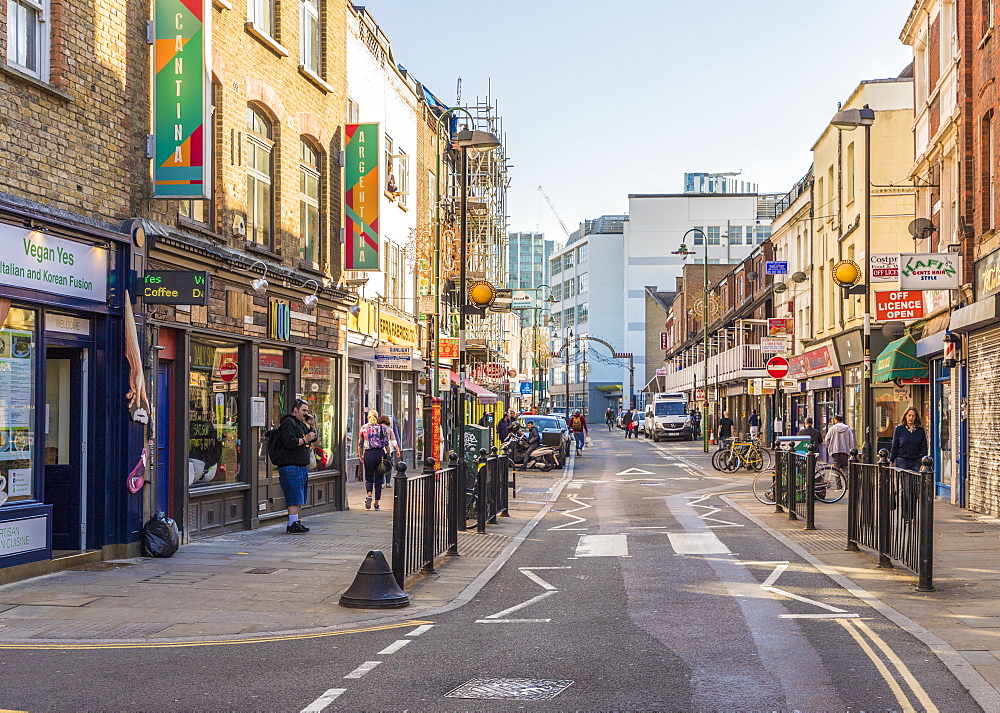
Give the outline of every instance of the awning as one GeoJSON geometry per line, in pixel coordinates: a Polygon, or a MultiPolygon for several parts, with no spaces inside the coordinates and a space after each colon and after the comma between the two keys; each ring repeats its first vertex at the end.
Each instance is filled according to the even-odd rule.
{"type": "MultiPolygon", "coordinates": [[[[498,403],[499,397],[494,393],[486,389],[473,381],[466,379],[464,385],[466,392],[476,395],[476,403],[482,405],[489,405],[498,403]]],[[[459,376],[453,371],[449,370],[449,375],[452,382],[457,385],[459,382],[459,376]]]]}
{"type": "Polygon", "coordinates": [[[605,385],[599,385],[595,387],[597,391],[605,392],[622,391],[623,387],[621,384],[609,384],[605,385]]]}
{"type": "Polygon", "coordinates": [[[890,343],[876,359],[873,374],[873,381],[877,383],[909,378],[928,377],[928,368],[927,361],[921,357],[917,356],[917,345],[911,334],[890,343]]]}

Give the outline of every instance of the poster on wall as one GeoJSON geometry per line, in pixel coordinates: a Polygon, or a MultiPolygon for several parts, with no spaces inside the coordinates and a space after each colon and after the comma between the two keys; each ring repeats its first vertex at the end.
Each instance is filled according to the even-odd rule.
{"type": "Polygon", "coordinates": [[[211,154],[211,98],[210,57],[211,17],[206,0],[155,0],[153,53],[155,80],[153,84],[153,197],[158,198],[208,199],[212,197],[211,154]]]}
{"type": "Polygon", "coordinates": [[[17,497],[29,497],[33,495],[32,467],[34,445],[34,384],[35,346],[31,329],[35,313],[29,311],[9,308],[9,301],[3,300],[9,311],[3,315],[6,324],[0,331],[0,478],[0,502],[17,497]]]}
{"type": "Polygon", "coordinates": [[[345,224],[346,244],[344,269],[351,271],[376,271],[380,269],[379,248],[380,243],[379,224],[380,195],[379,190],[380,125],[376,123],[350,123],[345,125],[346,144],[345,149],[345,224]]]}

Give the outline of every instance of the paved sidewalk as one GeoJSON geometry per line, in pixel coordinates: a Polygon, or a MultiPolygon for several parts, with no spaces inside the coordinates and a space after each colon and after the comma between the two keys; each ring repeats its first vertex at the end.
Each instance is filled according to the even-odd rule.
{"type": "Polygon", "coordinates": [[[459,557],[445,557],[435,573],[412,578],[406,590],[411,602],[407,608],[392,610],[349,609],[339,605],[339,597],[351,584],[369,550],[380,549],[391,561],[392,489],[384,491],[380,511],[364,509],[364,483],[352,481],[348,486],[349,510],[303,518],[312,531],[302,536],[285,534],[285,519],[257,530],[226,534],[185,545],[169,559],[139,558],[93,564],[0,587],[0,647],[11,644],[143,642],[147,644],[202,640],[234,640],[291,632],[323,632],[394,620],[418,618],[457,599],[513,543],[538,513],[555,498],[565,471],[517,473],[517,497],[510,500],[510,518],[501,518],[482,535],[472,530],[459,534],[459,557]]]}
{"type": "Polygon", "coordinates": [[[980,515],[940,501],[935,501],[934,582],[936,592],[916,592],[917,576],[901,565],[888,569],[879,569],[877,553],[870,551],[846,552],[847,498],[836,504],[816,504],[816,531],[804,531],[804,521],[789,521],[787,514],[774,514],[774,507],[761,504],[749,492],[728,496],[728,500],[761,521],[767,528],[783,536],[809,554],[876,598],[909,621],[896,621],[930,646],[967,686],[979,685],[979,693],[994,703],[992,710],[1000,710],[1000,519],[980,515]],[[984,686],[970,670],[970,665],[989,686],[984,686]]]}

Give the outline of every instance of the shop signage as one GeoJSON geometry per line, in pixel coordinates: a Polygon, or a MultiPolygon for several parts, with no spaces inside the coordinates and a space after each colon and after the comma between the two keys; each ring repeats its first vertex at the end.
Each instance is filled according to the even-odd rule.
{"type": "Polygon", "coordinates": [[[827,374],[838,371],[839,367],[832,344],[826,345],[792,357],[788,360],[789,364],[788,376],[801,379],[827,374]]]}
{"type": "Polygon", "coordinates": [[[414,346],[417,342],[417,329],[415,323],[384,313],[380,313],[378,320],[380,339],[396,344],[406,346],[414,346]]]}
{"type": "Polygon", "coordinates": [[[105,302],[107,298],[108,271],[108,253],[106,249],[59,238],[36,231],[31,231],[0,223],[0,243],[6,247],[0,258],[0,284],[50,293],[92,301],[105,302]]]}
{"type": "Polygon", "coordinates": [[[778,384],[778,379],[762,379],[763,389],[772,391],[776,389],[778,384]]]}
{"type": "Polygon", "coordinates": [[[871,257],[870,267],[871,273],[870,282],[895,282],[899,281],[900,254],[873,254],[871,257]]]}
{"type": "Polygon", "coordinates": [[[768,336],[783,336],[792,334],[793,324],[793,320],[790,318],[768,318],[768,336]]]}
{"type": "Polygon", "coordinates": [[[251,418],[250,427],[262,427],[266,426],[266,397],[251,397],[251,418]]]}
{"type": "Polygon", "coordinates": [[[459,359],[459,346],[457,338],[440,338],[440,357],[443,359],[459,359]]]}
{"type": "Polygon", "coordinates": [[[45,328],[47,332],[70,334],[82,336],[91,336],[91,322],[89,319],[53,313],[46,313],[45,320],[45,328]]]}
{"type": "Polygon", "coordinates": [[[975,296],[978,300],[995,293],[1000,292],[1000,250],[997,250],[975,262],[975,296]]]}
{"type": "Polygon", "coordinates": [[[41,550],[47,548],[48,530],[48,525],[46,516],[34,517],[0,522],[0,558],[32,551],[41,550]]]}
{"type": "Polygon", "coordinates": [[[530,382],[522,382],[520,385],[520,393],[523,395],[531,395],[533,392],[533,384],[530,382]]]}
{"type": "Polygon", "coordinates": [[[211,9],[207,0],[155,0],[153,48],[155,80],[153,87],[153,129],[154,135],[153,194],[155,198],[211,199],[211,103],[208,98],[211,91],[210,66],[211,9]]]}
{"type": "Polygon", "coordinates": [[[412,370],[412,348],[408,346],[401,346],[389,344],[376,347],[375,354],[375,368],[378,370],[391,370],[408,371],[412,370]]]}
{"type": "Polygon", "coordinates": [[[147,271],[143,277],[142,288],[143,301],[147,304],[192,305],[208,305],[209,295],[209,273],[205,271],[195,271],[172,270],[168,271],[147,271]]]}
{"type": "Polygon", "coordinates": [[[899,273],[900,277],[900,288],[904,290],[945,289],[958,289],[960,285],[960,257],[958,253],[938,253],[934,254],[901,254],[900,259],[899,273]]]}
{"type": "MultiPolygon", "coordinates": [[[[442,445],[442,423],[441,402],[441,398],[433,398],[431,406],[431,442],[433,455],[439,465],[443,458],[442,445]]],[[[445,374],[446,380],[449,376],[445,374]]]]}
{"type": "Polygon", "coordinates": [[[665,351],[670,348],[669,339],[669,332],[664,331],[660,333],[660,349],[665,351]]]}
{"type": "MultiPolygon", "coordinates": [[[[284,353],[272,353],[261,350],[258,355],[258,367],[264,369],[284,369],[284,353]]],[[[303,363],[302,376],[305,377],[306,373],[305,360],[309,358],[304,356],[303,363]]]]}
{"type": "Polygon", "coordinates": [[[667,369],[663,367],[656,369],[655,374],[657,376],[665,376],[667,372],[667,369]]]}
{"type": "Polygon", "coordinates": [[[271,299],[269,305],[269,313],[268,336],[270,339],[286,341],[290,339],[291,327],[291,308],[287,301],[276,299],[271,299]]]}
{"type": "Polygon", "coordinates": [[[520,290],[514,290],[512,293],[512,303],[511,305],[513,309],[528,309],[532,307],[534,302],[533,296],[531,292],[520,290]]]}
{"type": "Polygon", "coordinates": [[[748,395],[763,395],[763,379],[748,379],[748,395]]]}
{"type": "Polygon", "coordinates": [[[892,321],[910,321],[923,318],[925,312],[924,308],[923,293],[918,290],[900,290],[896,291],[875,291],[876,322],[892,321]]]}
{"type": "Polygon", "coordinates": [[[379,249],[380,241],[379,227],[380,127],[378,123],[345,123],[345,172],[346,176],[345,219],[346,248],[344,269],[358,271],[376,271],[380,269],[379,249]]]}
{"type": "Polygon", "coordinates": [[[769,353],[783,355],[787,352],[787,343],[785,337],[761,337],[760,342],[760,351],[765,354],[769,353]]]}
{"type": "Polygon", "coordinates": [[[767,261],[765,264],[765,271],[767,275],[783,275],[788,273],[788,261],[767,261]]]}

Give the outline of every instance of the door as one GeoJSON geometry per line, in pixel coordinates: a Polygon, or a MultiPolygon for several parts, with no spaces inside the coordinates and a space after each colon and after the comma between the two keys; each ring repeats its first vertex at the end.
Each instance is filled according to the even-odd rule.
{"type": "Polygon", "coordinates": [[[46,386],[46,404],[44,488],[45,502],[53,507],[53,549],[67,551],[86,549],[86,526],[84,505],[86,497],[86,425],[85,420],[87,397],[85,385],[86,361],[86,349],[53,347],[46,350],[45,380],[46,386]]]}
{"type": "Polygon", "coordinates": [[[157,445],[156,464],[155,511],[161,511],[172,517],[170,493],[170,461],[171,445],[170,441],[171,387],[171,380],[170,365],[160,361],[157,370],[157,383],[156,438],[157,445]]]}
{"type": "MultiPolygon", "coordinates": [[[[267,422],[264,431],[278,427],[284,414],[288,413],[286,398],[287,377],[283,374],[275,374],[261,373],[258,382],[258,396],[265,399],[267,422]]],[[[258,458],[258,516],[285,510],[284,498],[279,482],[277,469],[261,451],[258,458]]]]}

